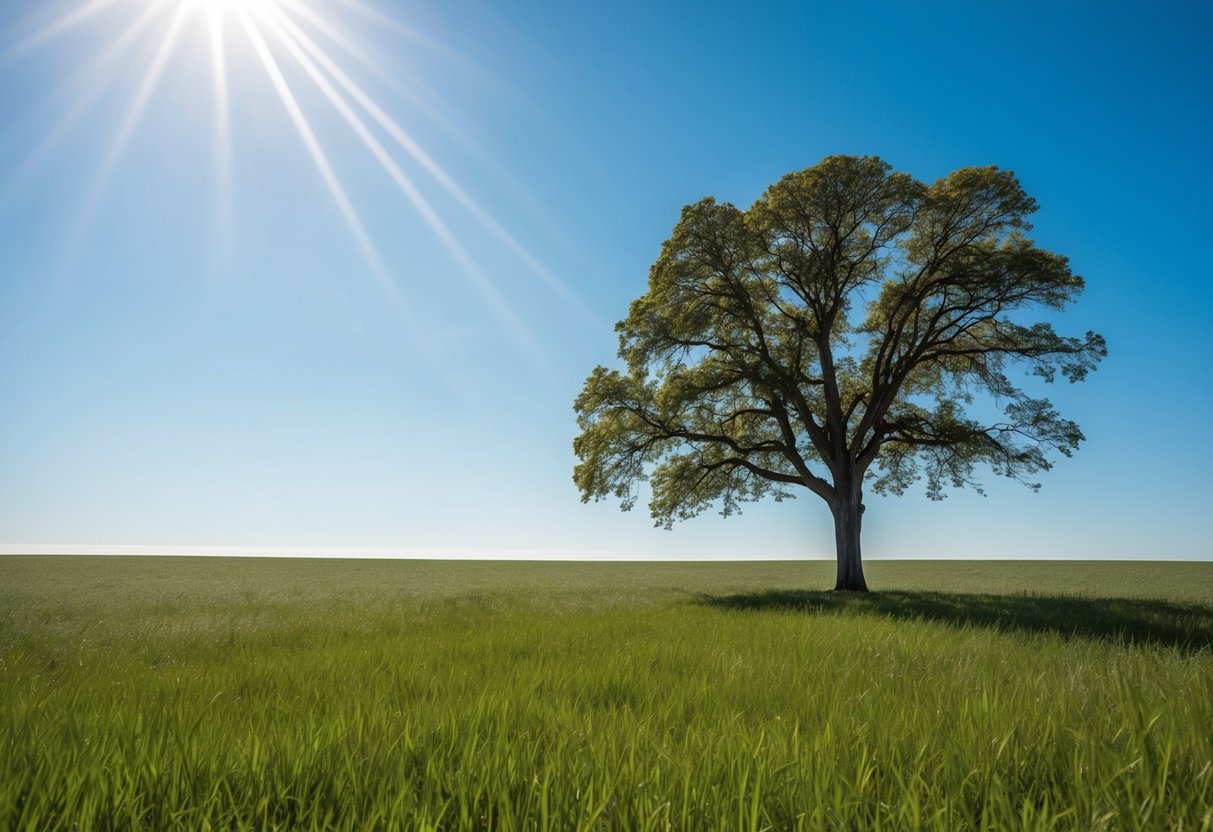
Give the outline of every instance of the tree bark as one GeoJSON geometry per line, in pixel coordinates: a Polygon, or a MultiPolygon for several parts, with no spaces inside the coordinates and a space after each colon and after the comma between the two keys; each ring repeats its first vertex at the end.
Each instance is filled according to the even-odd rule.
{"type": "Polygon", "coordinates": [[[861,495],[837,496],[831,505],[835,525],[837,568],[835,591],[869,592],[863,573],[860,544],[863,507],[861,495]]]}

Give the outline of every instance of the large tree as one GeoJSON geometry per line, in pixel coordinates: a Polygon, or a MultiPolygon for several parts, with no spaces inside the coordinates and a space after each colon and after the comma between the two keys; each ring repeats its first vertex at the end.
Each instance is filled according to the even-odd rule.
{"type": "Polygon", "coordinates": [[[940,499],[946,486],[975,486],[978,465],[1038,489],[1031,477],[1050,468],[1053,453],[1069,456],[1084,438],[1077,424],[1061,417],[1048,400],[1031,396],[1007,375],[1014,365],[1046,380],[1080,381],[1107,354],[1104,339],[1095,333],[1069,338],[1026,316],[1033,310],[1062,310],[1084,287],[1063,256],[1041,249],[1024,235],[1036,206],[1011,172],[992,167],[960,169],[928,186],[874,157],[834,156],[774,183],[748,211],[707,198],[686,207],[650,272],[648,288],[617,327],[626,372],[596,366],[575,403],[579,426],[574,477],[584,501],[615,495],[626,510],[636,502],[640,481],[651,481],[651,515],[665,527],[717,504],[727,516],[743,501],[791,496],[793,487],[804,488],[826,501],[834,518],[838,590],[866,591],[860,545],[865,482],[876,492],[900,494],[914,481],[924,477],[928,497],[940,499]],[[978,419],[965,411],[974,407],[997,416],[978,419]]]}

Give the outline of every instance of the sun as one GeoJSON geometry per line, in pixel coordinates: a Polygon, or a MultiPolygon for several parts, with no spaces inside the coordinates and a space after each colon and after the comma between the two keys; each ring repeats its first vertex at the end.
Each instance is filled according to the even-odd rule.
{"type": "Polygon", "coordinates": [[[179,0],[183,5],[204,10],[208,13],[222,13],[237,10],[242,10],[255,13],[263,12],[280,5],[280,0],[179,0]]]}
{"type": "Polygon", "coordinates": [[[102,45],[90,66],[85,58],[79,72],[89,88],[51,131],[48,142],[68,129],[81,112],[100,96],[109,68],[123,61],[148,61],[134,75],[138,78],[84,202],[82,226],[99,208],[109,179],[171,62],[195,51],[180,48],[184,37],[199,35],[209,40],[209,74],[213,92],[215,181],[220,215],[231,198],[232,156],[229,56],[237,49],[254,58],[238,62],[244,72],[259,66],[270,83],[294,132],[304,147],[370,272],[388,299],[407,313],[401,281],[384,262],[307,111],[318,102],[334,110],[399,192],[520,346],[531,352],[536,348],[532,337],[501,290],[474,259],[427,192],[437,191],[443,202],[455,204],[513,253],[529,271],[588,321],[597,317],[533,254],[494,217],[359,83],[348,63],[374,67],[374,61],[340,23],[355,20],[426,43],[433,42],[375,7],[374,0],[64,0],[67,10],[7,50],[10,56],[38,49],[72,30],[86,28],[95,20],[106,20],[115,34],[102,45]]]}

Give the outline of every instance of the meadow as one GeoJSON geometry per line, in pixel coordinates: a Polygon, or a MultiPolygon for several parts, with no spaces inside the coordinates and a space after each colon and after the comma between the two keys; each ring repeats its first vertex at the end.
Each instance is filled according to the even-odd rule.
{"type": "Polygon", "coordinates": [[[1209,563],[870,562],[868,597],[830,594],[832,563],[606,564],[0,556],[0,828],[9,829],[1020,829],[1213,829],[1213,565],[1209,563]]]}

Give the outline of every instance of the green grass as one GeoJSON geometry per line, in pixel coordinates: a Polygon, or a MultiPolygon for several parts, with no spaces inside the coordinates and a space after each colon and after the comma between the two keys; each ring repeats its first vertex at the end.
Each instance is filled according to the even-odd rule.
{"type": "Polygon", "coordinates": [[[882,592],[858,598],[811,590],[832,585],[832,565],[823,563],[597,564],[0,557],[0,829],[524,828],[543,829],[1211,829],[1213,810],[1213,564],[872,562],[868,582],[882,592]]]}

